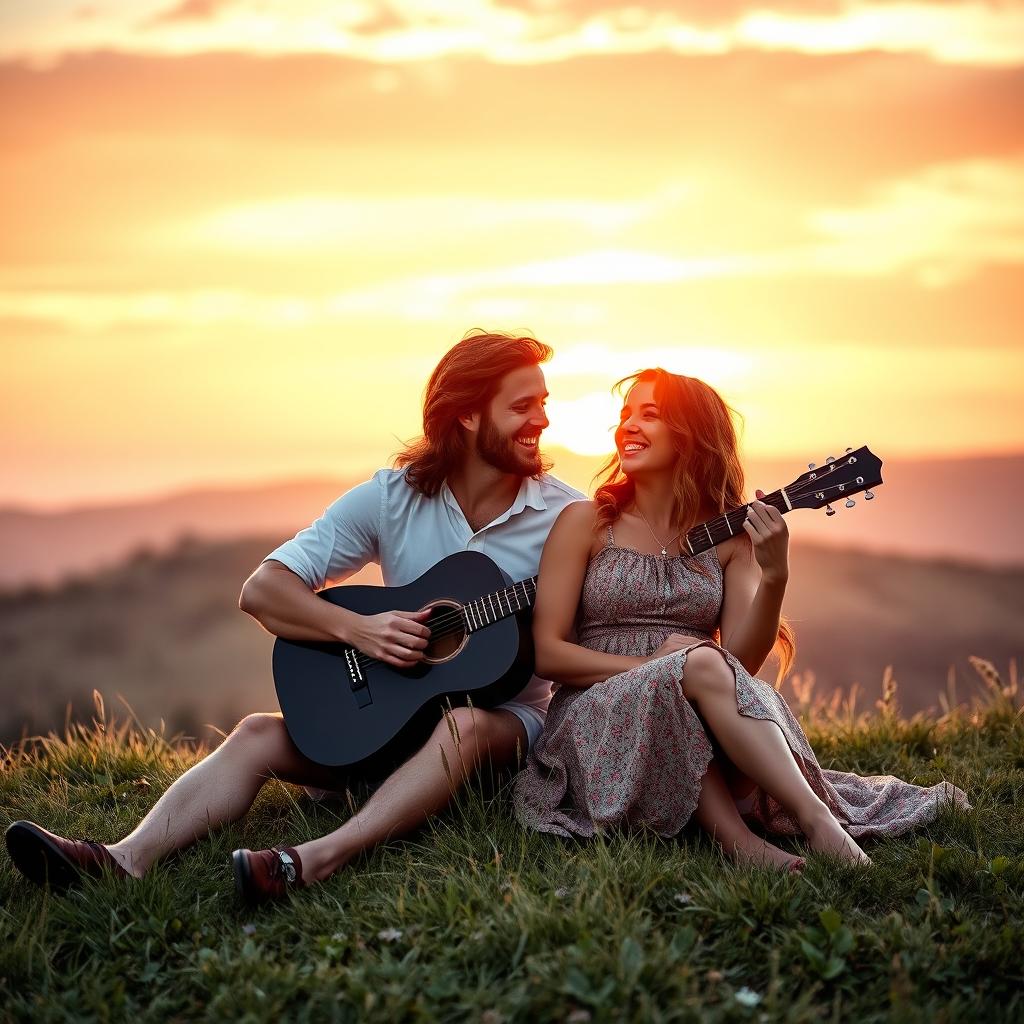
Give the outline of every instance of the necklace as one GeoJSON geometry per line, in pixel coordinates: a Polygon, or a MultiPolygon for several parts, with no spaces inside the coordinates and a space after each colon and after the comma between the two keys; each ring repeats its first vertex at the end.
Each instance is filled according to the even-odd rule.
{"type": "Polygon", "coordinates": [[[667,557],[668,553],[667,548],[681,535],[681,531],[677,532],[668,542],[662,542],[653,529],[638,504],[634,502],[634,506],[656,541],[661,547],[661,555],[667,557]]]}

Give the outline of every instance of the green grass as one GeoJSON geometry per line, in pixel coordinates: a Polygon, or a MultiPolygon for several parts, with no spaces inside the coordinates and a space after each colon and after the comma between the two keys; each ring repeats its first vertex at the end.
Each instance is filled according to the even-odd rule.
{"type": "MultiPolygon", "coordinates": [[[[0,871],[0,1017],[12,1020],[298,1020],[605,1021],[808,1021],[812,1020],[991,1021],[1024,1020],[1024,725],[1015,690],[989,672],[989,698],[972,710],[902,721],[891,701],[868,716],[820,706],[804,710],[805,726],[823,765],[869,773],[891,772],[927,785],[945,777],[968,791],[974,810],[949,809],[931,825],[901,838],[866,844],[876,866],[865,871],[813,857],[802,878],[730,866],[698,833],[667,841],[642,833],[576,843],[524,832],[515,822],[506,785],[487,798],[479,787],[464,793],[452,810],[414,838],[376,851],[322,885],[298,894],[285,904],[249,911],[235,900],[229,856],[232,849],[303,841],[335,828],[348,811],[312,803],[284,784],[270,783],[245,819],[155,868],[142,882],[101,879],[66,897],[52,897],[23,881],[4,854],[0,871]]],[[[105,722],[9,750],[0,779],[0,826],[24,816],[65,834],[111,840],[129,831],[162,790],[200,754],[188,743],[105,722]]]]}

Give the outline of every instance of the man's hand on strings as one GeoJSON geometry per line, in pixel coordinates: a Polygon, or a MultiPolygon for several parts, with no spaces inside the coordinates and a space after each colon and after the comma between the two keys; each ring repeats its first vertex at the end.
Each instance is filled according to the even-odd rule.
{"type": "Polygon", "coordinates": [[[411,668],[424,659],[423,653],[429,642],[430,630],[424,623],[431,613],[431,608],[418,611],[395,611],[360,617],[360,621],[355,628],[351,643],[362,653],[398,668],[411,668]]]}

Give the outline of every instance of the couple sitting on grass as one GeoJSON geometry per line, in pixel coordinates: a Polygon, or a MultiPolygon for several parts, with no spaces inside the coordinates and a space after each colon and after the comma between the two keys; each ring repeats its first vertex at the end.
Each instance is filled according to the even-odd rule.
{"type": "MultiPolygon", "coordinates": [[[[538,441],[547,424],[543,364],[552,351],[532,338],[473,333],[448,350],[430,378],[423,406],[424,436],[400,455],[395,470],[384,470],[339,498],[315,523],[271,553],[244,585],[239,605],[274,635],[304,641],[342,641],[392,666],[413,667],[427,645],[426,612],[400,611],[364,617],[316,597],[316,590],[378,561],[386,586],[404,585],[456,550],[482,550],[515,580],[540,573],[533,621],[537,674],[515,699],[491,710],[456,707],[454,729],[441,718],[426,744],[379,785],[362,807],[334,832],[307,843],[233,853],[235,882],[244,899],[259,902],[325,880],[365,850],[416,828],[447,805],[456,789],[485,764],[504,769],[527,757],[513,785],[515,813],[525,827],[558,835],[586,836],[615,827],[645,827],[673,837],[693,818],[735,861],[799,873],[805,861],[767,841],[762,835],[803,836],[808,850],[870,865],[856,838],[898,834],[932,819],[945,802],[967,803],[963,792],[945,783],[924,789],[887,776],[865,778],[821,768],[785,700],[756,674],[776,645],[784,668],[792,661],[793,637],[780,615],[788,577],[788,530],[778,510],[756,499],[740,533],[694,557],[682,545],[687,529],[743,504],[743,479],[730,412],[716,391],[696,379],[648,369],[629,377],[608,470],[592,501],[546,473],[538,441]]],[[[175,781],[130,835],[111,844],[63,838],[29,822],[13,822],[6,834],[13,863],[31,879],[59,890],[105,870],[138,879],[162,857],[243,816],[270,777],[322,792],[343,788],[337,771],[309,760],[295,746],[279,713],[247,715],[219,747],[175,781]]]]}

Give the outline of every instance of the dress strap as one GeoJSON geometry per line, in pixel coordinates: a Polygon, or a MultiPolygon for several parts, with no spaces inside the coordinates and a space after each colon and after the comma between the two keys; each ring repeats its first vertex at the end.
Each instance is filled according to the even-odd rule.
{"type": "Polygon", "coordinates": [[[613,531],[611,524],[609,524],[607,528],[607,542],[608,546],[615,546],[613,531]]]}

